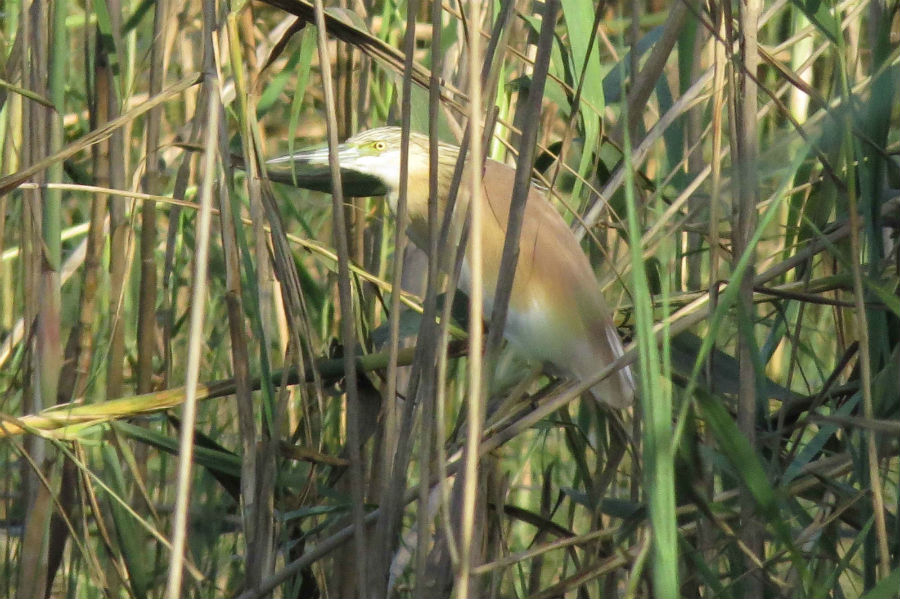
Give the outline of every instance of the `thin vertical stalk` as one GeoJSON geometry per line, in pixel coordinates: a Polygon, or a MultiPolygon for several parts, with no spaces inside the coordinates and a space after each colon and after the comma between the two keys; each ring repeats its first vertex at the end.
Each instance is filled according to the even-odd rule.
{"type": "Polygon", "coordinates": [[[318,39],[318,49],[325,103],[329,153],[329,160],[332,182],[333,236],[338,257],[338,281],[347,404],[347,443],[349,447],[353,522],[357,589],[360,596],[367,596],[377,590],[365,588],[367,559],[363,504],[363,472],[361,458],[359,414],[360,410],[356,376],[354,313],[350,286],[349,253],[342,184],[337,152],[338,142],[338,126],[335,111],[335,101],[322,0],[316,0],[314,5],[318,39]]]}
{"type": "Polygon", "coordinates": [[[537,139],[545,84],[548,74],[557,16],[560,6],[559,0],[546,0],[544,7],[532,80],[523,110],[526,117],[519,142],[518,159],[508,217],[506,234],[496,286],[488,339],[485,351],[489,365],[499,350],[506,320],[519,253],[519,244],[526,206],[531,184],[532,167],[537,139]]]}
{"type": "MultiPolygon", "coordinates": [[[[34,255],[40,259],[34,272],[38,275],[30,291],[38,296],[25,299],[37,306],[37,325],[35,361],[38,387],[33,392],[34,407],[39,409],[56,404],[62,357],[60,334],[60,316],[61,304],[59,270],[61,258],[60,222],[61,218],[61,191],[45,189],[35,191],[31,198],[32,213],[41,215],[40,230],[26,231],[26,235],[34,239],[34,255]]],[[[57,110],[52,112],[44,106],[30,103],[30,128],[25,135],[29,150],[29,162],[34,163],[61,147],[63,139],[61,116],[64,106],[65,2],[57,3],[53,9],[40,0],[33,3],[23,17],[30,27],[29,43],[32,68],[28,70],[31,90],[41,95],[47,95],[57,110]],[[59,41],[60,47],[52,47],[59,41]],[[47,137],[42,131],[50,131],[47,137]]],[[[21,597],[45,595],[48,570],[48,536],[53,497],[58,493],[58,482],[54,480],[53,456],[43,440],[34,440],[29,451],[39,472],[27,472],[29,483],[25,487],[28,502],[21,550],[18,593],[21,597]],[[38,484],[38,478],[50,481],[50,485],[38,484]]],[[[62,178],[62,163],[50,167],[45,177],[38,175],[38,179],[58,181],[62,178]]]]}
{"type": "MultiPolygon", "coordinates": [[[[451,179],[437,242],[439,262],[438,272],[448,272],[447,287],[450,291],[441,310],[440,327],[435,335],[420,333],[420,338],[434,338],[437,342],[437,366],[435,375],[437,382],[446,379],[447,363],[447,346],[453,301],[452,295],[457,287],[470,234],[471,222],[468,214],[472,209],[471,202],[462,205],[457,213],[456,203],[466,165],[471,163],[468,153],[472,133],[471,123],[466,126],[461,142],[460,152],[451,179]],[[462,221],[462,231],[451,234],[452,224],[462,221]]],[[[437,566],[432,568],[423,586],[433,594],[437,588],[441,592],[453,582],[450,566],[459,564],[460,558],[458,533],[460,529],[461,507],[465,481],[458,476],[450,493],[440,492],[443,542],[437,543],[429,559],[437,566]]],[[[502,7],[484,54],[480,76],[482,90],[487,90],[487,98],[495,95],[503,61],[494,59],[498,48],[503,46],[509,34],[509,25],[513,12],[513,0],[507,0],[502,7]]],[[[483,164],[494,126],[496,111],[492,110],[488,113],[482,133],[480,163],[483,164]]],[[[437,430],[444,432],[445,387],[435,386],[435,405],[437,430]]],[[[437,464],[441,482],[449,479],[444,448],[439,446],[437,464]]],[[[423,327],[434,322],[433,318],[427,315],[423,320],[423,327]]],[[[459,422],[463,422],[466,417],[465,409],[459,417],[459,422]]],[[[426,297],[426,309],[431,306],[426,297]]]]}
{"type": "MultiPolygon", "coordinates": [[[[122,305],[129,258],[129,240],[132,231],[126,216],[126,203],[111,198],[108,202],[109,220],[109,279],[107,317],[110,324],[110,336],[107,362],[106,395],[107,399],[121,396],[124,377],[125,349],[125,332],[122,305]]],[[[111,134],[109,140],[109,183],[112,189],[124,189],[126,185],[126,172],[128,165],[128,157],[125,147],[125,130],[117,127],[111,134]]],[[[122,47],[122,39],[118,36],[121,18],[121,8],[116,1],[109,4],[113,27],[113,39],[118,47],[122,47]]],[[[121,109],[113,87],[109,90],[111,96],[108,108],[108,121],[112,121],[120,115],[121,109]]]]}
{"type": "MultiPolygon", "coordinates": [[[[84,396],[88,385],[94,346],[94,328],[105,238],[107,194],[98,192],[90,199],[90,226],[86,243],[84,267],[78,310],[78,320],[70,331],[65,353],[64,365],[60,377],[58,395],[61,402],[84,396]]],[[[49,540],[48,585],[52,586],[63,560],[70,529],[64,525],[62,516],[70,517],[76,496],[76,467],[70,459],[64,459],[59,501],[62,514],[52,518],[49,540]]],[[[113,82],[114,78],[108,54],[108,44],[103,42],[99,27],[96,31],[93,78],[88,77],[87,84],[94,83],[93,102],[89,104],[91,126],[95,128],[98,122],[108,122],[109,108],[115,97],[113,82]]],[[[98,187],[109,187],[109,141],[105,140],[92,148],[94,180],[98,187]]],[[[65,48],[65,40],[60,40],[56,48],[65,48]]],[[[110,5],[111,12],[118,7],[110,5]]]]}
{"type": "MultiPolygon", "coordinates": [[[[69,345],[75,344],[71,360],[72,380],[65,392],[71,398],[82,397],[87,386],[93,353],[93,324],[96,313],[102,260],[106,235],[106,209],[111,197],[105,193],[96,193],[91,200],[91,215],[79,311],[79,319],[71,335],[69,345]]],[[[113,50],[98,28],[95,33],[95,62],[93,66],[93,102],[89,107],[92,128],[108,122],[117,100],[110,54],[113,50]]],[[[92,147],[92,160],[95,185],[104,188],[110,187],[110,140],[104,140],[92,147]]],[[[118,22],[117,7],[110,3],[111,21],[118,22]]]]}
{"type": "MultiPolygon", "coordinates": [[[[755,359],[756,345],[753,335],[755,319],[753,297],[753,280],[755,276],[755,246],[749,244],[757,225],[758,184],[757,169],[758,146],[757,91],[756,75],[759,62],[757,31],[761,4],[760,0],[743,0],[739,5],[739,16],[741,43],[740,63],[735,65],[737,87],[733,88],[736,141],[736,157],[739,185],[739,196],[735,204],[733,217],[734,227],[733,239],[735,260],[749,251],[748,267],[740,282],[737,317],[739,330],[738,343],[739,376],[738,427],[747,439],[751,448],[757,448],[756,431],[757,397],[755,359]]],[[[754,557],[746,556],[745,567],[750,574],[745,585],[744,595],[748,597],[761,597],[764,590],[764,578],[754,560],[764,561],[763,529],[757,516],[756,503],[749,488],[743,487],[741,494],[741,527],[740,538],[754,557]]]]}
{"type": "MultiPolygon", "coordinates": [[[[702,25],[699,18],[692,14],[686,22],[679,45],[679,58],[683,65],[679,72],[680,91],[684,93],[702,72],[701,57],[708,38],[706,29],[702,25]],[[684,52],[689,52],[688,58],[682,58],[684,52]]],[[[707,106],[699,105],[689,110],[685,123],[685,132],[684,147],[688,153],[687,160],[687,173],[692,177],[696,177],[706,168],[706,161],[703,155],[703,136],[706,125],[703,121],[707,106]]],[[[697,290],[703,286],[703,249],[704,239],[701,232],[688,232],[686,236],[685,254],[680,262],[686,270],[679,278],[679,290],[697,290]]],[[[705,198],[692,197],[688,205],[691,212],[697,214],[709,214],[710,206],[705,198]]],[[[715,252],[713,242],[714,236],[709,236],[709,257],[715,252]]],[[[710,217],[710,226],[716,226],[714,222],[710,217]]]]}
{"type": "Polygon", "coordinates": [[[637,126],[643,115],[642,107],[647,103],[670,56],[671,52],[681,33],[689,9],[687,4],[695,0],[675,0],[669,13],[660,38],[655,44],[641,71],[633,73],[633,84],[628,94],[626,102],[632,109],[629,113],[627,124],[632,140],[637,140],[637,126]]]}
{"type": "MultiPolygon", "coordinates": [[[[152,389],[153,359],[156,349],[156,320],[157,276],[155,255],[157,243],[156,201],[144,200],[141,206],[140,269],[140,282],[138,316],[137,391],[142,394],[152,389]]],[[[156,3],[150,59],[149,95],[156,95],[162,89],[165,73],[165,45],[167,36],[169,0],[160,0],[156,3]]],[[[162,189],[158,150],[162,115],[162,107],[156,107],[147,114],[145,173],[142,186],[144,192],[151,195],[160,195],[162,189]]]]}
{"type": "MultiPolygon", "coordinates": [[[[845,115],[843,148],[847,170],[848,221],[850,225],[851,271],[853,283],[854,307],[854,318],[858,335],[860,380],[864,418],[871,420],[875,418],[873,398],[872,349],[866,303],[866,290],[864,286],[862,264],[865,254],[860,236],[860,203],[857,193],[861,187],[864,194],[867,186],[858,186],[859,169],[865,164],[873,172],[880,157],[872,156],[867,161],[851,133],[856,125],[849,111],[845,115]]],[[[879,462],[876,431],[868,429],[860,432],[864,445],[866,474],[872,497],[872,509],[877,549],[877,568],[879,578],[887,577],[891,569],[891,560],[881,476],[878,468],[879,462]]],[[[850,89],[850,79],[856,67],[855,56],[841,60],[840,79],[842,95],[849,103],[853,96],[850,89]]],[[[857,51],[857,44],[846,45],[839,39],[838,47],[844,57],[857,51]]],[[[877,262],[879,240],[873,238],[869,249],[871,261],[877,262]]],[[[870,208],[864,212],[870,219],[874,216],[870,208]]],[[[873,99],[871,104],[877,106],[878,101],[873,99]]],[[[874,235],[879,235],[877,228],[874,235]]]]}
{"type": "Polygon", "coordinates": [[[470,273],[468,379],[466,438],[464,446],[463,484],[460,541],[460,562],[453,596],[464,598],[469,596],[472,585],[471,577],[477,489],[479,482],[479,448],[483,425],[483,377],[482,366],[483,334],[483,313],[482,226],[483,210],[482,185],[482,138],[481,79],[478,75],[480,63],[480,46],[481,8],[479,0],[470,0],[469,5],[468,67],[469,83],[469,155],[470,231],[467,254],[470,273]]]}
{"type": "MultiPolygon", "coordinates": [[[[639,353],[640,402],[643,421],[642,431],[644,467],[644,493],[649,509],[652,532],[652,574],[654,596],[673,597],[679,596],[678,571],[678,547],[674,471],[674,451],[672,425],[672,400],[671,387],[663,379],[666,366],[661,360],[654,332],[652,301],[646,269],[639,267],[632,269],[636,334],[639,353]]],[[[633,169],[631,165],[631,144],[629,127],[623,130],[624,141],[623,145],[627,218],[632,263],[642,264],[642,253],[640,216],[635,198],[633,169]]],[[[662,342],[664,349],[670,345],[669,323],[663,322],[662,342]]],[[[630,117],[626,103],[626,119],[630,117]]]]}
{"type": "MultiPolygon", "coordinates": [[[[641,144],[634,143],[637,139],[636,132],[644,107],[649,99],[678,38],[687,15],[687,3],[693,0],[677,0],[668,16],[660,39],[656,42],[650,55],[645,61],[643,69],[633,76],[634,82],[625,101],[631,109],[628,123],[620,124],[610,137],[616,140],[622,139],[622,128],[627,125],[632,135],[632,147],[639,148],[641,144]]],[[[576,231],[576,237],[580,240],[591,226],[599,220],[600,215],[607,207],[606,201],[598,201],[602,198],[611,198],[611,182],[618,186],[621,182],[621,171],[617,169],[602,190],[596,201],[583,216],[576,231]]],[[[637,165],[639,160],[633,160],[637,165]]]]}
{"type": "MultiPolygon", "coordinates": [[[[406,461],[397,462],[396,453],[401,433],[397,419],[398,411],[397,399],[398,367],[396,361],[400,337],[400,298],[402,286],[403,268],[406,252],[406,229],[409,174],[409,134],[411,118],[411,93],[416,21],[419,5],[419,0],[410,0],[407,5],[407,17],[404,41],[404,74],[401,90],[400,111],[401,115],[400,180],[395,218],[393,272],[390,311],[390,359],[387,372],[386,390],[384,396],[384,429],[381,462],[381,472],[380,505],[386,507],[378,521],[376,543],[380,550],[372,552],[372,562],[374,566],[369,568],[370,588],[381,589],[388,578],[396,522],[400,520],[399,507],[391,504],[390,497],[399,495],[405,487],[406,476],[393,466],[406,465],[406,461]]],[[[427,545],[424,538],[419,538],[419,549],[427,545]]],[[[427,512],[427,502],[420,505],[420,511],[427,512]]],[[[414,384],[407,386],[407,395],[414,384]]]]}
{"type": "MultiPolygon", "coordinates": [[[[439,179],[439,139],[440,81],[439,77],[444,65],[442,48],[443,14],[441,2],[433,0],[431,6],[431,57],[429,87],[429,156],[428,251],[428,266],[423,321],[423,327],[427,325],[435,359],[439,355],[442,338],[434,323],[436,308],[436,297],[440,284],[438,244],[441,215],[438,209],[439,179]]],[[[438,463],[444,458],[442,443],[434,443],[434,439],[442,439],[443,429],[440,425],[443,419],[437,395],[442,389],[444,380],[437,366],[423,369],[422,425],[419,453],[420,481],[428,481],[431,477],[432,463],[432,451],[436,451],[438,463]]],[[[426,538],[430,539],[433,517],[429,509],[422,509],[429,504],[431,490],[427,484],[420,484],[417,515],[417,536],[419,540],[416,552],[415,573],[415,596],[426,596],[428,590],[426,586],[428,559],[426,538]]],[[[445,537],[449,548],[453,540],[445,537]]],[[[443,494],[443,484],[436,491],[443,494]]]]}
{"type": "Polygon", "coordinates": [[[211,92],[208,97],[206,135],[204,142],[204,178],[201,191],[197,228],[195,263],[192,291],[184,406],[180,431],[179,453],[171,551],[165,597],[176,597],[183,596],[181,587],[187,531],[188,508],[190,496],[198,379],[202,351],[206,344],[203,329],[207,290],[207,275],[213,187],[216,177],[216,163],[220,99],[217,94],[211,92]]]}
{"type": "MultiPolygon", "coordinates": [[[[54,153],[64,145],[64,135],[61,115],[65,113],[65,68],[68,55],[65,20],[67,4],[66,0],[56,0],[50,5],[52,20],[50,27],[50,36],[49,93],[50,99],[55,107],[55,114],[50,117],[50,137],[47,155],[54,153]]],[[[54,297],[53,302],[58,306],[60,301],[59,278],[59,270],[61,259],[61,240],[60,236],[62,191],[58,189],[47,189],[42,213],[46,268],[51,269],[50,277],[55,279],[51,292],[54,297]]],[[[63,178],[63,165],[61,161],[48,168],[48,181],[53,182],[61,182],[63,178]]],[[[57,347],[55,351],[61,351],[61,347],[57,347]]],[[[54,376],[58,378],[58,369],[54,376]]]]}
{"type": "MultiPolygon", "coordinates": [[[[860,384],[863,401],[863,416],[870,421],[874,421],[875,417],[872,393],[872,374],[869,326],[867,321],[865,299],[866,294],[862,274],[861,262],[863,254],[859,231],[860,227],[859,207],[855,177],[855,168],[849,167],[848,188],[848,216],[850,224],[851,268],[852,273],[855,311],[854,315],[859,338],[859,354],[860,384]]],[[[860,433],[864,439],[867,473],[872,494],[872,505],[878,551],[879,578],[887,577],[891,568],[890,552],[885,514],[885,507],[881,477],[878,469],[879,461],[877,445],[877,432],[872,429],[865,429],[860,433]]],[[[850,136],[852,124],[847,122],[845,145],[848,157],[847,163],[852,163],[854,143],[850,136]]]]}
{"type": "MultiPolygon", "coordinates": [[[[110,257],[109,270],[109,293],[107,310],[110,327],[110,337],[107,364],[106,393],[107,399],[121,397],[124,378],[125,342],[125,324],[123,320],[123,303],[127,273],[129,229],[124,203],[110,200],[109,205],[109,232],[110,244],[109,253],[110,257]]],[[[111,147],[124,147],[123,138],[114,134],[111,138],[111,147]],[[118,137],[120,144],[116,143],[118,137]]],[[[111,160],[111,184],[116,189],[114,172],[123,173],[111,160]]],[[[119,178],[124,182],[124,177],[119,178]]]]}
{"type": "MultiPolygon", "coordinates": [[[[412,112],[411,99],[415,44],[416,23],[420,2],[416,0],[410,0],[407,4],[407,15],[403,49],[404,53],[404,75],[401,90],[401,117],[400,180],[395,229],[393,284],[394,291],[391,298],[390,345],[391,358],[388,369],[388,391],[384,400],[390,403],[385,417],[394,419],[391,428],[385,427],[383,463],[386,467],[382,490],[382,498],[388,498],[395,492],[398,497],[406,487],[406,478],[403,473],[391,470],[391,464],[398,464],[394,459],[399,433],[407,434],[398,430],[396,419],[398,411],[396,405],[397,370],[396,357],[399,348],[400,294],[406,245],[407,204],[409,181],[409,136],[412,112]],[[396,491],[391,489],[392,485],[397,485],[396,491]]],[[[388,577],[395,524],[402,518],[402,508],[392,506],[392,512],[384,522],[389,525],[382,527],[380,531],[384,536],[378,538],[381,556],[379,567],[373,574],[380,577],[374,588],[381,588],[388,577]]],[[[430,444],[423,429],[429,428],[432,414],[424,409],[421,413],[420,458],[420,479],[427,479],[430,444]]],[[[427,499],[418,505],[418,517],[421,525],[420,532],[427,532],[428,503],[427,499]]],[[[423,554],[428,545],[426,536],[420,536],[416,555],[423,554]]],[[[419,357],[419,365],[425,357],[433,355],[428,347],[419,357]]],[[[408,386],[416,385],[417,390],[422,388],[420,379],[408,386]]],[[[433,275],[429,272],[429,282],[434,281],[433,275]]],[[[421,377],[421,368],[416,374],[421,377]]],[[[433,204],[437,197],[431,197],[433,204]]]]}
{"type": "MultiPolygon", "coordinates": [[[[725,79],[728,66],[726,55],[726,47],[722,40],[726,38],[722,12],[719,8],[712,13],[714,30],[712,37],[713,62],[712,139],[712,156],[722,156],[723,118],[725,99],[725,79]]],[[[718,305],[720,260],[719,243],[720,202],[722,165],[720,160],[711,160],[710,164],[711,170],[708,236],[709,242],[709,274],[707,287],[710,300],[710,310],[715,311],[718,305]]],[[[710,527],[701,527],[700,536],[702,547],[709,548],[705,553],[711,563],[715,564],[714,534],[710,527]]],[[[715,491],[715,470],[711,460],[704,460],[702,464],[704,487],[711,497],[715,491]]],[[[712,386],[713,365],[712,358],[708,357],[705,367],[707,381],[712,386]]],[[[712,432],[707,428],[702,433],[704,440],[712,445],[713,437],[712,432]]]]}
{"type": "MultiPolygon", "coordinates": [[[[263,427],[258,435],[249,379],[249,350],[244,324],[244,314],[250,316],[258,353],[261,374],[270,379],[269,341],[271,337],[267,327],[270,322],[272,301],[268,279],[271,265],[263,228],[265,207],[256,148],[263,147],[256,124],[256,107],[252,81],[256,78],[255,62],[246,52],[247,39],[242,38],[239,26],[248,22],[232,11],[226,18],[227,32],[221,34],[219,46],[229,48],[237,100],[237,115],[243,139],[244,159],[248,175],[247,189],[256,247],[256,269],[248,259],[245,266],[249,300],[245,304],[241,288],[240,253],[250,257],[250,251],[239,220],[241,204],[232,194],[230,186],[224,186],[220,192],[223,218],[222,235],[228,271],[226,304],[229,312],[229,327],[236,375],[240,378],[236,395],[243,451],[241,483],[242,513],[246,546],[245,567],[245,586],[254,589],[273,566],[273,507],[275,468],[273,437],[286,432],[279,425],[275,391],[270,383],[263,390],[263,427]]],[[[290,280],[289,268],[279,258],[283,253],[284,233],[277,230],[276,219],[269,215],[276,267],[284,281],[290,280]]],[[[219,28],[215,24],[215,1],[207,0],[205,10],[211,32],[219,28]]],[[[224,121],[220,121],[220,153],[228,152],[224,121]]],[[[299,300],[300,291],[291,294],[299,300]]],[[[300,311],[292,308],[289,313],[295,314],[300,311]]]]}
{"type": "MultiPolygon", "coordinates": [[[[565,124],[563,137],[560,150],[555,160],[555,167],[552,175],[549,180],[551,189],[556,189],[557,181],[565,163],[569,148],[576,129],[575,124],[581,113],[581,106],[591,62],[595,52],[594,48],[597,41],[597,33],[605,14],[605,4],[597,3],[594,13],[594,18],[591,28],[591,33],[577,77],[577,83],[570,104],[569,116],[565,124]]],[[[587,230],[581,228],[577,234],[579,239],[587,230]]]]}

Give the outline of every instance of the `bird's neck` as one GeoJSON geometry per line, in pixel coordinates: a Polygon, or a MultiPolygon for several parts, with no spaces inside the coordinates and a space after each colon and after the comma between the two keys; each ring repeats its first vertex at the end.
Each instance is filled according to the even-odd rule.
{"type": "MultiPolygon", "coordinates": [[[[428,230],[429,199],[430,187],[428,161],[427,157],[419,165],[419,168],[410,168],[408,177],[406,211],[410,239],[423,250],[427,248],[428,230]]],[[[437,195],[436,199],[438,218],[443,219],[448,206],[448,198],[459,149],[451,146],[442,145],[438,157],[437,195]]],[[[399,188],[391,189],[386,198],[392,212],[397,216],[400,192],[399,188]]],[[[462,214],[458,207],[459,200],[455,212],[462,214]]],[[[427,156],[428,148],[424,147],[424,151],[427,156]]]]}

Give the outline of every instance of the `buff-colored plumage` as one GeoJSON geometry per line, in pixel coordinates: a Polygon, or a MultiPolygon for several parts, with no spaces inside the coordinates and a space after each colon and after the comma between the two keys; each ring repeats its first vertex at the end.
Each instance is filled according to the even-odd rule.
{"type": "MultiPolygon", "coordinates": [[[[541,190],[532,185],[525,208],[517,269],[512,291],[504,336],[525,356],[551,365],[556,373],[589,379],[622,354],[622,346],[592,269],[571,230],[541,190]]],[[[395,127],[383,127],[362,132],[341,145],[339,157],[346,193],[350,195],[386,195],[392,209],[396,209],[400,172],[400,129],[395,127]]],[[[488,159],[483,170],[483,263],[484,313],[490,315],[501,260],[515,173],[513,167],[488,159]]],[[[412,242],[423,249],[427,248],[428,164],[428,137],[413,133],[411,137],[407,206],[409,217],[408,233],[412,242]]],[[[327,151],[316,150],[270,161],[270,175],[279,180],[296,181],[299,186],[327,190],[329,185],[320,175],[304,181],[296,178],[302,167],[327,166],[327,151]],[[288,176],[285,165],[295,171],[288,176]]],[[[590,389],[597,399],[613,407],[626,407],[633,401],[634,385],[630,370],[626,367],[590,389]]],[[[439,150],[439,209],[443,210],[459,148],[441,143],[439,150]]],[[[459,236],[468,195],[464,184],[460,189],[454,219],[454,232],[459,236]]],[[[465,263],[460,287],[468,291],[469,264],[465,263]]]]}

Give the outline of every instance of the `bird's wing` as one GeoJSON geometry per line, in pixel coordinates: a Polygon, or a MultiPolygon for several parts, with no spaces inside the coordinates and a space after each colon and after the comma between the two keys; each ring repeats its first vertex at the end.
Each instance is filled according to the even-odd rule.
{"type": "MultiPolygon", "coordinates": [[[[534,328],[527,343],[543,346],[547,355],[542,357],[559,368],[582,378],[589,378],[622,354],[622,346],[592,267],[569,226],[541,191],[533,186],[529,190],[520,240],[519,256],[510,309],[524,314],[538,309],[543,312],[540,318],[531,318],[534,328]]],[[[515,173],[513,168],[494,161],[487,161],[484,174],[484,197],[487,211],[483,241],[485,264],[495,265],[493,272],[486,272],[485,291],[493,294],[504,243],[515,173]]],[[[626,368],[592,389],[601,400],[616,407],[625,407],[633,401],[634,386],[630,371],[626,368]]]]}

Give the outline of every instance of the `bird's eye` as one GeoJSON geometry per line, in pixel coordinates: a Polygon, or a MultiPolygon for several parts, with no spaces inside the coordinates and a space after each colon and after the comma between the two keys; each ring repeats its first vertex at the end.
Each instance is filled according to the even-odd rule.
{"type": "Polygon", "coordinates": [[[385,142],[381,141],[377,141],[373,142],[373,149],[374,149],[378,151],[382,151],[384,150],[386,146],[385,142]]]}

